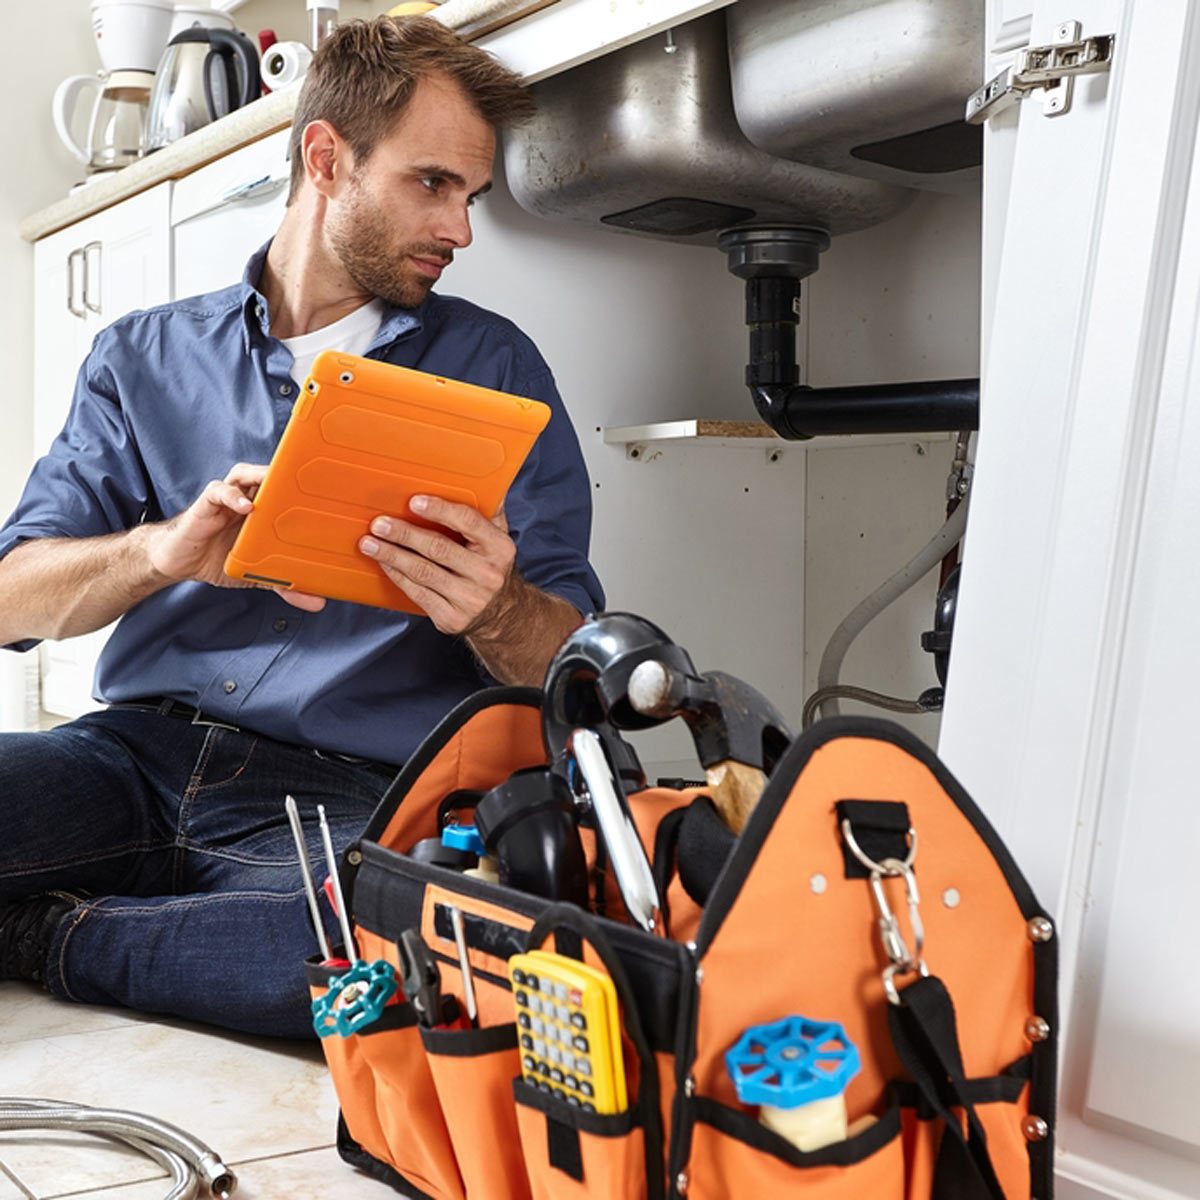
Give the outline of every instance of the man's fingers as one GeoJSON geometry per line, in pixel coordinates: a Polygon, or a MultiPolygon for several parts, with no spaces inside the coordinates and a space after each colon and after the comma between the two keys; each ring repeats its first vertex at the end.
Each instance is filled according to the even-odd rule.
{"type": "Polygon", "coordinates": [[[439,531],[425,528],[400,519],[381,516],[373,520],[370,529],[370,534],[388,544],[403,547],[458,574],[469,572],[471,566],[472,552],[439,531]]]}
{"type": "Polygon", "coordinates": [[[202,494],[202,501],[213,507],[228,509],[245,516],[252,510],[252,502],[239,487],[227,482],[215,480],[209,483],[202,494]]]}
{"type": "Polygon", "coordinates": [[[326,605],[326,598],[295,590],[276,587],[271,589],[287,603],[292,606],[303,611],[314,613],[321,611],[326,605]]]}
{"type": "Polygon", "coordinates": [[[422,518],[435,522],[462,534],[469,540],[475,542],[485,542],[498,531],[498,526],[469,505],[453,502],[436,496],[416,495],[410,502],[411,511],[422,518]]]}
{"type": "Polygon", "coordinates": [[[267,470],[267,466],[262,464],[253,464],[239,463],[232,466],[226,476],[224,482],[234,484],[247,489],[260,485],[265,477],[267,470]]]}

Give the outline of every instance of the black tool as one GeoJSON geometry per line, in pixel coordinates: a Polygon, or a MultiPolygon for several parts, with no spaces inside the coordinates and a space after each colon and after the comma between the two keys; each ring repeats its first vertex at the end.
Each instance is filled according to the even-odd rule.
{"type": "Polygon", "coordinates": [[[475,808],[475,823],[488,851],[497,860],[500,884],[550,899],[568,901],[586,909],[588,905],[588,865],[578,831],[578,814],[571,790],[564,779],[541,766],[518,771],[484,795],[475,808]]]}
{"type": "Polygon", "coordinates": [[[432,954],[416,929],[408,929],[402,933],[398,942],[399,971],[402,990],[417,1015],[419,1024],[427,1028],[460,1024],[460,1015],[456,999],[452,996],[441,996],[440,971],[432,954]]]}

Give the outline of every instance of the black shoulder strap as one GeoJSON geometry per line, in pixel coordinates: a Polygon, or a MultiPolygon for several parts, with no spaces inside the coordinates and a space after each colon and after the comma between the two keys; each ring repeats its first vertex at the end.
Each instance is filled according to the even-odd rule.
{"type": "Polygon", "coordinates": [[[889,1021],[894,1047],[930,1108],[942,1119],[944,1131],[935,1166],[931,1200],[1006,1200],[988,1150],[986,1135],[971,1102],[964,1098],[964,1071],[952,1000],[942,981],[935,977],[921,977],[900,991],[900,1005],[889,1005],[889,1021]],[[966,1116],[967,1132],[965,1136],[960,1121],[950,1108],[960,1107],[966,1116]]]}

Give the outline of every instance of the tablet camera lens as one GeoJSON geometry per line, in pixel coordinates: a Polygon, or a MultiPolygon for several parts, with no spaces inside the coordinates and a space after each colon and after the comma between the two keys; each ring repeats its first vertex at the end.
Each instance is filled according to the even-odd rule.
{"type": "Polygon", "coordinates": [[[348,371],[344,371],[339,375],[339,380],[344,386],[352,383],[354,379],[354,374],[348,371]]]}
{"type": "Polygon", "coordinates": [[[311,379],[306,383],[306,388],[308,392],[315,395],[318,391],[318,385],[316,381],[311,379]]]}

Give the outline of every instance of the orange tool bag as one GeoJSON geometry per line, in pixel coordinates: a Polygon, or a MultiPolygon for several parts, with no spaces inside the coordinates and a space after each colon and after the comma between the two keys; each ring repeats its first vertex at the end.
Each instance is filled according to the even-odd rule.
{"type": "MultiPolygon", "coordinates": [[[[341,1157],[408,1196],[452,1200],[571,1200],[586,1197],[722,1199],[798,1196],[834,1200],[1051,1200],[1056,1065],[1056,952],[1054,928],[993,829],[932,751],[897,725],[880,719],[834,718],[820,722],[785,749],[746,825],[711,871],[715,881],[703,906],[692,899],[676,868],[693,860],[689,831],[714,815],[705,788],[646,787],[628,801],[663,899],[665,937],[629,921],[615,886],[598,888],[600,913],[503,887],[408,855],[409,849],[462,816],[459,807],[522,769],[546,764],[538,690],[503,688],[480,693],[447,717],[396,779],[361,840],[347,851],[341,875],[361,959],[399,964],[397,943],[406,930],[418,930],[438,967],[442,992],[465,999],[458,945],[465,942],[478,1013],[477,1028],[427,1028],[400,992],[361,1030],[322,1040],[341,1106],[338,1140],[341,1157]],[[628,1108],[615,1114],[588,1113],[524,1082],[507,959],[542,945],[604,969],[614,981],[620,1006],[628,1108]],[[860,1068],[844,1091],[850,1130],[844,1140],[805,1152],[760,1121],[757,1108],[739,1102],[727,1055],[747,1030],[796,1015],[839,1024],[860,1055],[860,1068]]],[[[583,835],[593,881],[609,879],[593,833],[583,835]]],[[[312,962],[308,971],[314,997],[322,997],[335,970],[312,962]]]]}

